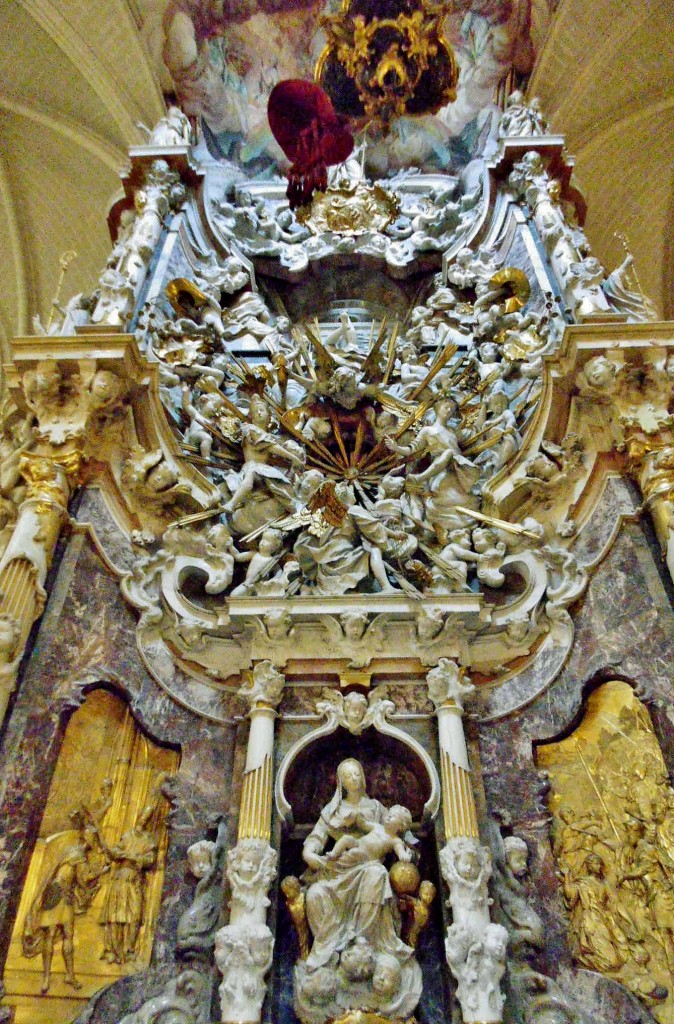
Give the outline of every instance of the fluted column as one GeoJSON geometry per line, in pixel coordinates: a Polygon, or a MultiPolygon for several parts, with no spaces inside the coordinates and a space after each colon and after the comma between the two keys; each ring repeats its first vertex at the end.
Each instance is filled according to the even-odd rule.
{"type": "MultiPolygon", "coordinates": [[[[251,701],[250,720],[250,728],[242,789],[238,829],[238,840],[259,839],[269,842],[271,834],[272,792],[273,785],[272,768],[276,706],[265,699],[266,694],[251,701]]],[[[276,673],[281,679],[280,688],[283,684],[283,677],[276,673]]],[[[264,662],[259,665],[269,664],[264,662]]]]}
{"type": "Polygon", "coordinates": [[[427,675],[429,695],[436,708],[440,752],[445,845],[440,854],[441,871],[448,887],[453,919],[446,936],[446,957],[457,983],[457,994],[461,1007],[464,1024],[495,1024],[502,1020],[503,996],[499,987],[505,968],[507,932],[503,926],[490,922],[488,884],[491,873],[491,854],[480,842],[476,808],[470,777],[470,768],[462,720],[464,700],[475,688],[464,676],[464,672],[454,661],[444,658],[427,675]]]}
{"type": "Polygon", "coordinates": [[[79,453],[72,452],[60,457],[28,453],[21,457],[20,470],[27,486],[26,495],[19,508],[14,530],[0,562],[0,723],[4,719],[11,694],[16,684],[18,666],[33,624],[43,611],[45,600],[44,584],[62,526],[67,517],[67,505],[79,466],[79,453]]]}
{"type": "Polygon", "coordinates": [[[440,702],[436,706],[440,752],[443,812],[446,842],[460,836],[475,838],[479,835],[476,808],[470,778],[470,769],[463,725],[463,710],[462,695],[472,691],[472,685],[463,683],[457,669],[457,683],[454,691],[440,689],[429,682],[429,689],[440,702]]]}
{"type": "Polygon", "coordinates": [[[215,938],[215,958],[223,979],[220,986],[221,1020],[227,1024],[254,1024],[260,1020],[266,988],[265,977],[272,963],[273,935],[266,923],[269,887],[276,873],[277,852],[270,846],[273,784],[274,723],[285,680],[268,660],[256,664],[249,684],[238,692],[250,702],[250,726],[241,797],[237,843],[227,857],[227,875],[231,888],[230,923],[218,931],[215,938]]]}

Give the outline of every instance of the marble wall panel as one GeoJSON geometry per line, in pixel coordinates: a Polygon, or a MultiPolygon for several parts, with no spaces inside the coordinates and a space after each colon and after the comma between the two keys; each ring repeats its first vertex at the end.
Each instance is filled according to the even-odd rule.
{"type": "MultiPolygon", "coordinates": [[[[172,702],[147,673],[137,651],[135,637],[136,616],[122,600],[117,579],[108,571],[85,532],[75,532],[69,540],[0,745],[0,965],[4,960],[21,891],[67,721],[90,688],[104,683],[128,700],[136,720],[153,738],[181,749],[181,763],[172,785],[172,810],[169,817],[169,839],[162,903],[156,927],[151,974],[159,988],[166,972],[175,974],[175,931],[180,914],[190,905],[196,883],[186,870],[186,849],[198,839],[213,835],[218,814],[226,814],[231,786],[235,728],[201,720],[172,702]]],[[[131,1008],[147,996],[152,980],[141,976],[117,982],[98,1002],[108,1009],[94,1010],[90,1021],[117,1020],[111,1009],[131,1008]]]]}
{"type": "MultiPolygon", "coordinates": [[[[575,639],[567,664],[547,692],[518,714],[480,725],[470,722],[467,730],[477,739],[488,812],[505,817],[509,829],[526,840],[530,851],[530,899],[546,925],[546,949],[537,959],[536,968],[572,987],[572,964],[566,938],[567,918],[551,852],[549,833],[550,820],[545,801],[546,783],[536,767],[535,744],[567,733],[581,718],[584,696],[597,684],[616,677],[630,682],[649,709],[670,774],[674,766],[674,691],[672,684],[674,657],[674,612],[655,561],[660,555],[638,523],[626,523],[606,559],[598,566],[580,606],[574,611],[575,639]]],[[[614,1014],[618,1001],[623,1007],[611,1020],[633,1020],[632,1000],[621,987],[594,977],[577,994],[599,987],[586,1007],[612,1004],[614,1014]]]]}

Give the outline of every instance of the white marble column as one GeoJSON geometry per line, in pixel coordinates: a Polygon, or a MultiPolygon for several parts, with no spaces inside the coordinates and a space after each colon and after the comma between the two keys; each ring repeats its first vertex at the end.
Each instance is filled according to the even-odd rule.
{"type": "Polygon", "coordinates": [[[488,848],[480,843],[476,809],[470,778],[470,768],[462,721],[464,700],[474,689],[457,664],[444,657],[427,675],[429,695],[436,708],[440,750],[445,844],[440,854],[441,871],[448,887],[453,920],[446,935],[446,958],[457,983],[457,994],[461,1007],[464,1024],[495,1024],[502,1020],[503,996],[499,985],[505,969],[507,930],[491,921],[489,912],[490,902],[487,886],[491,873],[491,856],[488,848]]]}
{"type": "Polygon", "coordinates": [[[220,985],[221,1019],[225,1024],[254,1024],[260,1020],[266,990],[265,977],[272,963],[273,935],[266,923],[267,909],[270,903],[267,893],[276,873],[277,853],[270,845],[273,784],[274,723],[284,684],[284,676],[268,661],[258,662],[253,671],[251,683],[239,691],[250,703],[250,726],[240,805],[237,845],[227,856],[227,875],[231,888],[230,923],[218,931],[215,938],[215,958],[223,979],[220,985]]]}

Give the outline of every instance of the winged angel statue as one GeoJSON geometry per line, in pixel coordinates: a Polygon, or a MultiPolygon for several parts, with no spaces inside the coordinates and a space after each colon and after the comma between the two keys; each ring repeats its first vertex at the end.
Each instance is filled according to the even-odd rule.
{"type": "Polygon", "coordinates": [[[214,297],[233,290],[212,268],[196,283],[175,279],[166,293],[180,319],[149,322],[149,344],[159,362],[162,395],[181,430],[183,454],[216,484],[222,499],[205,512],[174,524],[173,531],[190,530],[199,517],[217,520],[208,533],[227,565],[208,589],[235,598],[254,596],[341,596],[355,591],[377,594],[442,595],[504,585],[504,561],[524,542],[540,542],[540,525],[534,520],[508,524],[481,512],[483,487],[516,456],[539,393],[541,354],[555,342],[555,325],[548,313],[524,312],[530,289],[524,273],[513,268],[497,268],[489,254],[462,251],[444,279],[438,275],[424,304],[414,307],[406,323],[355,319],[342,309],[329,324],[308,320],[292,326],[286,317],[274,315],[259,294],[239,290],[230,305],[214,316],[214,297]]]}

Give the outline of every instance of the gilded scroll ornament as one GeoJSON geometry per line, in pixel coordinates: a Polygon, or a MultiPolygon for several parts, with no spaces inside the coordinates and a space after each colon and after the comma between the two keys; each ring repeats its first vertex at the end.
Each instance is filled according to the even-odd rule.
{"type": "Polygon", "coordinates": [[[367,231],[376,232],[384,232],[397,216],[400,204],[395,194],[379,185],[370,186],[362,181],[346,182],[338,187],[331,186],[324,192],[316,192],[310,206],[299,208],[297,215],[298,221],[307,226],[313,235],[320,235],[327,231],[342,235],[357,235],[367,231]]]}
{"type": "Polygon", "coordinates": [[[617,979],[645,1002],[659,1022],[670,1024],[674,1021],[674,996],[671,983],[674,969],[674,797],[649,714],[626,683],[615,681],[604,684],[590,696],[585,717],[575,733],[565,740],[539,748],[538,763],[549,771],[552,781],[550,805],[554,815],[553,847],[569,916],[570,941],[575,958],[581,966],[617,979]]]}
{"type": "Polygon", "coordinates": [[[406,115],[433,113],[456,98],[458,70],[451,48],[442,33],[442,24],[447,8],[424,0],[417,4],[402,2],[393,16],[385,4],[366,4],[359,0],[346,0],[339,13],[327,16],[321,20],[329,41],[316,66],[316,78],[330,95],[338,111],[356,115],[364,113],[386,127],[394,118],[406,115]]]}

